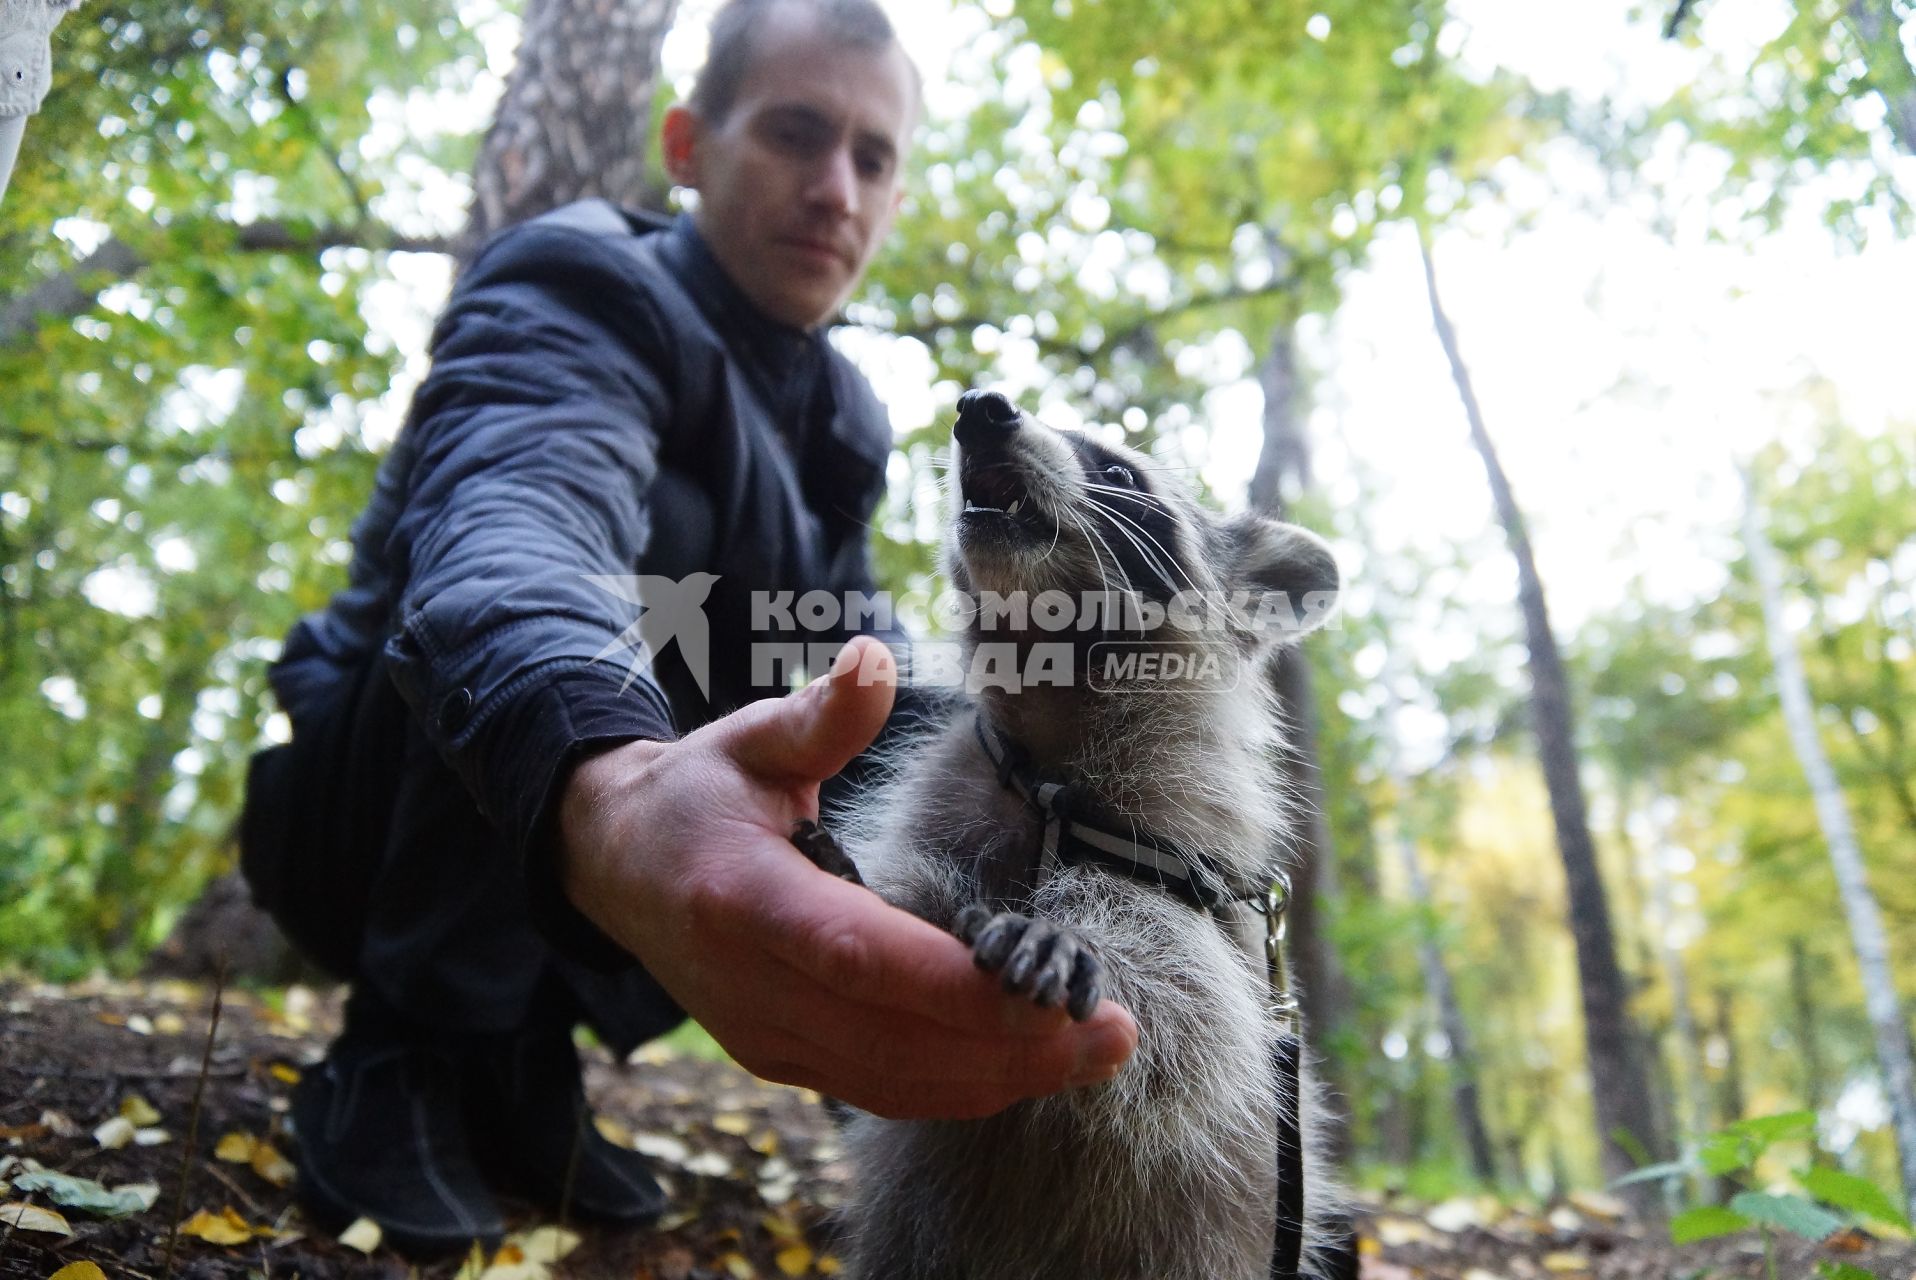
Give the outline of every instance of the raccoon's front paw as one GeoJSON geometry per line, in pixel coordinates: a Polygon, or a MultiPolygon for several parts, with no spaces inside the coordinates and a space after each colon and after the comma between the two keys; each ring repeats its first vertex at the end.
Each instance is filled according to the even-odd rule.
{"type": "Polygon", "coordinates": [[[1009,993],[1027,995],[1040,1007],[1054,1007],[1062,1003],[1073,1020],[1086,1021],[1100,998],[1102,981],[1101,966],[1084,941],[1069,929],[1056,923],[1009,912],[995,913],[976,902],[963,909],[953,928],[957,937],[973,947],[975,964],[988,972],[1001,972],[1003,988],[1009,993]]]}
{"type": "Polygon", "coordinates": [[[789,839],[794,846],[819,868],[842,879],[861,886],[865,883],[856,866],[828,830],[815,820],[801,818],[795,825],[789,839]]]}

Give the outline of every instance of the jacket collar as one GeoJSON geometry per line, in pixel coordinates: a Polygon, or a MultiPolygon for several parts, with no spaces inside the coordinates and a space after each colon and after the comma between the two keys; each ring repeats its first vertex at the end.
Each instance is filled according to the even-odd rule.
{"type": "Polygon", "coordinates": [[[724,338],[742,370],[770,405],[787,405],[808,400],[816,390],[827,346],[822,329],[806,332],[767,317],[725,271],[697,229],[692,215],[684,212],[674,219],[662,246],[663,259],[713,327],[724,338]]]}

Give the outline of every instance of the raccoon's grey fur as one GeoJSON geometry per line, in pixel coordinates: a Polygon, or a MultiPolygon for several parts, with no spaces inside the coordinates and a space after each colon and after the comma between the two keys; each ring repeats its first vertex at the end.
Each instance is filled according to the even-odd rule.
{"type": "MultiPolygon", "coordinates": [[[[841,832],[866,882],[889,901],[970,938],[978,913],[959,926],[971,904],[1062,923],[1096,956],[1104,992],[1134,1013],[1141,1036],[1136,1052],[1111,1082],[1018,1104],[983,1121],[897,1122],[856,1114],[845,1131],[858,1185],[848,1215],[849,1274],[856,1280],[1267,1280],[1273,1248],[1278,1116],[1272,1055],[1277,1035],[1262,958],[1262,919],[1253,903],[1207,914],[1161,889],[1089,864],[1037,874],[1042,822],[1019,796],[1002,785],[967,710],[911,751],[841,832]]],[[[1201,855],[1232,882],[1267,882],[1288,818],[1272,764],[1281,729],[1261,660],[1321,619],[1338,583],[1336,565],[1324,543],[1302,530],[1253,516],[1217,517],[1150,459],[1077,433],[1059,433],[1024,417],[1003,396],[971,394],[962,405],[957,452],[962,497],[946,558],[954,586],[971,594],[1126,589],[1158,602],[1181,590],[1236,603],[1222,629],[1131,631],[1148,649],[1243,662],[1232,688],[1130,681],[1121,692],[1089,688],[1081,668],[1070,685],[981,690],[976,711],[1026,751],[1042,776],[1076,782],[1120,830],[1127,822],[1201,855]],[[1281,592],[1303,616],[1288,628],[1289,609],[1259,610],[1281,592]]],[[[1314,1157],[1306,1190],[1305,1274],[1337,1195],[1314,1157]]],[[[965,644],[1072,640],[1081,663],[1105,633],[984,632],[978,623],[965,644]]],[[[1306,1078],[1300,1117],[1308,1150],[1318,1101],[1306,1078]]]]}

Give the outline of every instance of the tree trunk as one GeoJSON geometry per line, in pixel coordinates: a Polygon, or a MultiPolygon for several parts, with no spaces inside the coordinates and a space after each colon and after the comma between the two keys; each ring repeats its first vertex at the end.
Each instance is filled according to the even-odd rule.
{"type": "Polygon", "coordinates": [[[1449,1046],[1449,1070],[1455,1118],[1467,1146],[1474,1175],[1486,1187],[1496,1184],[1496,1170],[1491,1142],[1483,1118],[1476,1055],[1455,992],[1450,973],[1434,936],[1435,911],[1414,838],[1402,816],[1403,800],[1409,793],[1409,782],[1393,758],[1389,772],[1400,799],[1400,814],[1396,824],[1398,854],[1412,902],[1426,918],[1417,943],[1428,998],[1437,1012],[1440,1029],[1449,1046]]]}
{"type": "MultiPolygon", "coordinates": [[[[1659,831],[1648,869],[1652,921],[1673,1010],[1679,1080],[1676,1092],[1683,1099],[1684,1110],[1679,1129],[1689,1140],[1697,1140],[1711,1130],[1710,1111],[1704,1083],[1704,1066],[1700,1037],[1692,1006],[1687,971],[1682,952],[1671,940],[1675,916],[1674,897],[1661,854],[1667,842],[1659,831]]],[[[1692,1175],[1693,1188],[1699,1193],[1704,1190],[1700,1172],[1692,1175]]]]}
{"type": "Polygon", "coordinates": [[[1820,1111],[1827,1092],[1827,1072],[1823,1061],[1817,1022],[1810,957],[1802,937],[1793,937],[1789,945],[1789,969],[1797,1055],[1803,1069],[1803,1096],[1806,1109],[1820,1111]]]}
{"type": "MultiPolygon", "coordinates": [[[[1351,999],[1348,980],[1325,934],[1320,906],[1334,896],[1334,852],[1321,775],[1317,703],[1309,661],[1300,649],[1284,650],[1272,671],[1272,681],[1287,722],[1287,749],[1281,762],[1286,791],[1299,799],[1299,818],[1292,842],[1293,898],[1287,924],[1298,997],[1313,1042],[1320,1046],[1348,1020],[1351,999]]],[[[1286,511],[1285,485],[1292,484],[1300,490],[1310,483],[1310,445],[1297,412],[1298,393],[1292,327],[1288,321],[1276,326],[1260,379],[1264,393],[1264,439],[1248,499],[1252,509],[1281,520],[1286,511]]],[[[1349,1128],[1340,1118],[1330,1137],[1338,1158],[1348,1157],[1349,1128]]]]}
{"type": "Polygon", "coordinates": [[[1764,531],[1753,475],[1745,471],[1744,535],[1751,566],[1761,599],[1766,633],[1780,701],[1792,744],[1806,777],[1831,860],[1862,979],[1866,1010],[1873,1030],[1899,1154],[1905,1200],[1911,1215],[1916,1217],[1916,1064],[1912,1063],[1908,1031],[1903,1019],[1886,937],[1842,790],[1821,743],[1807,680],[1783,610],[1783,577],[1764,531]]]}
{"type": "Polygon", "coordinates": [[[1905,52],[1900,33],[1902,20],[1891,0],[1850,0],[1847,9],[1849,21],[1864,46],[1864,59],[1870,78],[1885,102],[1887,123],[1896,140],[1906,152],[1916,156],[1916,66],[1912,66],[1905,52]]]}
{"type": "Polygon", "coordinates": [[[646,162],[653,123],[651,113],[660,46],[675,16],[679,0],[527,0],[517,61],[475,165],[469,223],[459,245],[462,263],[497,231],[575,200],[600,196],[623,204],[661,205],[664,185],[647,181],[646,162]]]}
{"type": "MultiPolygon", "coordinates": [[[[1565,669],[1548,620],[1544,593],[1523,518],[1489,436],[1454,331],[1441,303],[1427,233],[1420,227],[1420,246],[1432,317],[1468,418],[1472,440],[1485,466],[1496,509],[1517,565],[1520,603],[1526,633],[1532,689],[1531,708],[1565,878],[1569,923],[1575,944],[1594,1108],[1605,1174],[1614,1178],[1634,1168],[1631,1146],[1646,1147],[1655,1139],[1648,1085],[1637,1050],[1638,1040],[1627,1005],[1627,987],[1618,961],[1609,911],[1590,833],[1574,738],[1573,713],[1565,669]]],[[[1654,1211],[1655,1190],[1638,1183],[1630,1192],[1633,1203],[1645,1212],[1654,1211]]]]}

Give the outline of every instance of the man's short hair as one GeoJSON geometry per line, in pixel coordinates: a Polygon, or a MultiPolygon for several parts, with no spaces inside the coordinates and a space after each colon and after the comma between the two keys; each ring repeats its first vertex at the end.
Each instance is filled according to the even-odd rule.
{"type": "MultiPolygon", "coordinates": [[[[876,52],[898,44],[895,28],[875,0],[726,0],[711,22],[707,60],[697,76],[688,104],[710,125],[721,125],[732,109],[757,47],[757,29],[774,5],[791,5],[809,12],[827,37],[849,47],[876,52]]],[[[918,84],[918,71],[907,56],[914,85],[918,84]]]]}

